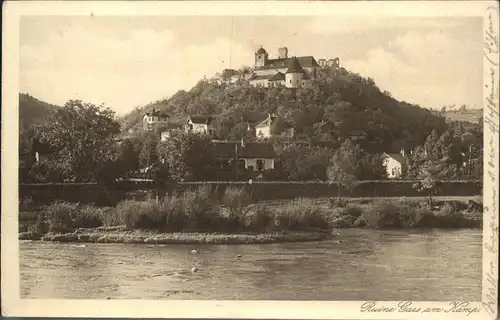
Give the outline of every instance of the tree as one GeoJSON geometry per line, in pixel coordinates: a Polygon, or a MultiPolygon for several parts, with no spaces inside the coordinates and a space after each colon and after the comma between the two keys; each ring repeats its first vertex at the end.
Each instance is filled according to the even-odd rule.
{"type": "Polygon", "coordinates": [[[175,181],[187,181],[206,180],[210,178],[214,175],[214,169],[215,161],[212,143],[208,137],[179,131],[172,134],[168,141],[158,143],[158,153],[161,160],[167,167],[168,177],[175,181]]]}
{"type": "Polygon", "coordinates": [[[96,106],[90,103],[85,103],[79,100],[70,100],[61,108],[57,108],[50,117],[36,128],[37,137],[41,142],[50,146],[52,150],[56,150],[56,154],[53,158],[57,160],[58,166],[67,167],[72,178],[77,181],[96,181],[100,171],[105,163],[116,156],[114,152],[115,140],[116,135],[119,131],[119,125],[114,118],[114,112],[110,109],[103,106],[96,106]]]}
{"type": "Polygon", "coordinates": [[[146,132],[138,137],[136,142],[138,145],[139,151],[138,158],[139,164],[141,168],[149,168],[153,166],[157,163],[159,159],[157,151],[158,137],[156,134],[150,132],[146,132]]]}
{"type": "Polygon", "coordinates": [[[443,167],[443,161],[427,161],[421,168],[419,173],[417,177],[418,181],[413,184],[413,187],[420,192],[426,192],[428,196],[429,205],[432,209],[432,196],[438,192],[437,184],[437,179],[443,167]]]}
{"type": "Polygon", "coordinates": [[[339,149],[336,150],[330,160],[330,163],[327,172],[328,180],[338,184],[338,198],[340,201],[341,195],[341,189],[344,188],[351,190],[356,180],[357,161],[360,152],[359,147],[354,145],[348,140],[346,140],[339,149]]]}
{"type": "Polygon", "coordinates": [[[118,149],[118,160],[121,174],[127,175],[129,173],[135,171],[139,168],[139,155],[134,146],[134,145],[130,139],[123,140],[118,149]]]}

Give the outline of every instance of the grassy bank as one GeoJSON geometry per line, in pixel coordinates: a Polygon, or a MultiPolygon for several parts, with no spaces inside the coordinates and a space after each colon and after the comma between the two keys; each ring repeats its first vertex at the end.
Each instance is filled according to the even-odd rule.
{"type": "Polygon", "coordinates": [[[196,190],[189,191],[160,200],[136,201],[124,201],[112,208],[108,208],[64,202],[56,202],[35,212],[21,212],[20,223],[27,222],[28,231],[20,234],[20,239],[55,241],[111,242],[140,243],[269,243],[274,242],[316,240],[324,239],[333,229],[354,227],[363,228],[480,228],[482,224],[482,209],[480,205],[468,206],[466,202],[455,201],[435,202],[432,208],[424,201],[415,202],[404,198],[362,201],[335,200],[319,203],[312,199],[301,198],[276,204],[252,204],[250,194],[243,189],[235,187],[227,188],[221,198],[214,197],[212,191],[206,187],[201,187],[196,190]]]}

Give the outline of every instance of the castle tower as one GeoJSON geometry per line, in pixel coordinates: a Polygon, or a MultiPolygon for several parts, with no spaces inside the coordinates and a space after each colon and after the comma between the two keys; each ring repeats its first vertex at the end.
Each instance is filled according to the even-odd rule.
{"type": "Polygon", "coordinates": [[[279,51],[279,59],[284,59],[288,58],[288,51],[287,47],[283,47],[278,49],[279,51]]]}
{"type": "Polygon", "coordinates": [[[297,58],[295,57],[291,57],[289,67],[285,75],[285,86],[289,88],[297,88],[301,86],[301,83],[304,77],[304,72],[297,58]]]}
{"type": "Polygon", "coordinates": [[[266,51],[266,50],[261,47],[261,48],[256,51],[255,56],[255,67],[257,68],[264,67],[268,59],[268,55],[266,51]]]}

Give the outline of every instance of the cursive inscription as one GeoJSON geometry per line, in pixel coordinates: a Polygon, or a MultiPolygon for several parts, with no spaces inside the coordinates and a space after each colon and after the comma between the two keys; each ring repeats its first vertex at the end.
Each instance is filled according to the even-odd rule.
{"type": "Polygon", "coordinates": [[[363,302],[360,308],[360,312],[381,313],[451,313],[455,314],[460,313],[465,314],[469,316],[474,313],[479,313],[480,309],[477,307],[473,307],[469,302],[461,301],[454,301],[443,307],[425,307],[425,303],[417,304],[411,301],[402,301],[394,304],[373,301],[363,302]]]}
{"type": "Polygon", "coordinates": [[[494,27],[499,25],[493,22],[498,22],[499,14],[498,8],[492,6],[487,8],[487,16],[488,18],[486,24],[485,37],[484,50],[484,54],[489,63],[493,65],[498,66],[498,62],[495,61],[494,58],[499,55],[499,45],[498,30],[495,30],[494,27]]]}
{"type": "MultiPolygon", "coordinates": [[[[483,286],[483,297],[482,306],[491,316],[495,316],[497,311],[497,305],[498,285],[497,281],[498,263],[498,206],[497,202],[498,186],[498,161],[497,157],[498,151],[497,141],[499,129],[498,85],[497,78],[498,78],[499,34],[498,26],[500,19],[499,11],[497,7],[492,6],[487,9],[484,34],[484,55],[486,63],[486,67],[485,71],[487,76],[485,83],[486,95],[485,99],[486,105],[484,111],[484,120],[485,128],[489,134],[485,135],[486,138],[485,145],[487,149],[485,165],[485,182],[489,182],[488,193],[489,197],[484,200],[484,218],[485,224],[484,249],[483,254],[488,257],[489,262],[485,266],[485,270],[483,286]]],[[[469,306],[459,304],[455,306],[455,310],[466,308],[469,306]]]]}

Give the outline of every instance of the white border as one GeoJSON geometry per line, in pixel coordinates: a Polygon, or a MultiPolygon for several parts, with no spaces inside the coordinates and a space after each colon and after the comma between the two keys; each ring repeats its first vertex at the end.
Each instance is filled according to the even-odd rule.
{"type": "MultiPolygon", "coordinates": [[[[19,18],[23,15],[186,15],[278,15],[381,16],[481,16],[488,20],[488,7],[494,6],[498,15],[498,3],[494,1],[473,1],[359,2],[243,2],[139,2],[47,1],[33,2],[13,1],[4,3],[3,19],[2,108],[2,247],[2,311],[5,316],[87,317],[226,318],[323,319],[421,319],[427,317],[442,319],[495,319],[495,315],[488,313],[484,305],[490,298],[497,302],[498,254],[485,249],[483,253],[483,302],[470,302],[469,307],[480,308],[480,312],[469,315],[462,313],[436,313],[432,314],[412,313],[362,313],[359,308],[363,302],[355,301],[350,302],[256,301],[214,301],[88,300],[62,300],[20,299],[18,222],[17,217],[18,186],[17,166],[18,120],[19,42],[19,18]]],[[[485,122],[485,172],[484,203],[488,210],[485,214],[483,236],[485,248],[495,243],[498,248],[498,133],[494,135],[485,122]],[[487,167],[490,156],[495,166],[490,169],[496,183],[489,182],[487,167]]],[[[491,112],[485,107],[485,116],[496,113],[495,123],[498,129],[498,80],[494,86],[494,101],[491,112]]],[[[491,63],[485,58],[484,68],[485,82],[491,81],[490,70],[498,77],[498,66],[491,63]]],[[[450,309],[449,302],[412,302],[415,307],[439,307],[450,309]]],[[[498,16],[494,17],[494,30],[498,41],[498,16]]],[[[398,302],[379,302],[385,306],[397,306],[398,302]]],[[[490,93],[485,88],[485,97],[490,93]]],[[[493,313],[497,313],[495,302],[493,313]]]]}

